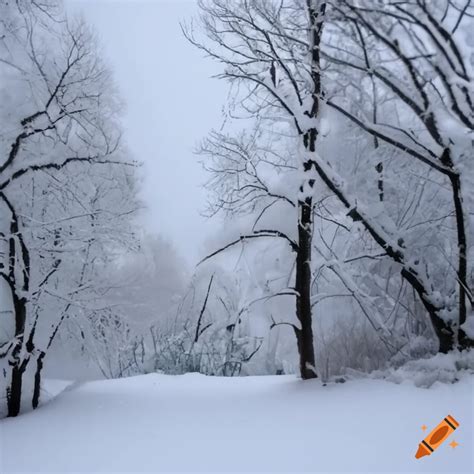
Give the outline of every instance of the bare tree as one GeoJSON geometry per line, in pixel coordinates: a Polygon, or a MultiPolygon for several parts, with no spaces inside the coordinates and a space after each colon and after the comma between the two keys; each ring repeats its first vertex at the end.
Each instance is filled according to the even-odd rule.
{"type": "Polygon", "coordinates": [[[296,314],[301,327],[294,326],[300,358],[300,372],[303,379],[316,378],[312,323],[311,292],[311,255],[313,232],[313,189],[315,182],[312,156],[315,152],[318,133],[317,122],[321,91],[319,68],[319,52],[326,2],[307,2],[304,18],[308,23],[302,25],[299,5],[258,1],[242,1],[231,3],[219,0],[200,3],[202,12],[201,20],[208,38],[214,43],[214,48],[196,40],[190,28],[185,31],[188,40],[225,65],[225,72],[220,76],[249,89],[247,99],[238,98],[244,109],[255,115],[283,112],[288,115],[300,138],[299,169],[303,172],[295,205],[297,213],[297,241],[292,246],[296,253],[294,293],[296,297],[296,314]],[[301,27],[311,48],[301,54],[291,36],[301,27]],[[311,56],[311,64],[307,60],[306,53],[311,56]]]}
{"type": "MultiPolygon", "coordinates": [[[[380,221],[360,196],[350,191],[335,167],[330,165],[325,157],[318,154],[315,146],[321,125],[328,114],[321,111],[321,105],[327,105],[346,115],[363,128],[368,128],[377,139],[395,147],[433,169],[452,177],[451,184],[457,181],[447,163],[447,151],[434,155],[420,139],[399,127],[397,141],[383,132],[384,128],[379,123],[368,126],[340,105],[335,95],[340,92],[331,87],[322,88],[323,78],[333,79],[326,67],[335,63],[334,54],[325,51],[325,43],[321,43],[323,17],[331,29],[340,22],[340,8],[332,6],[326,14],[327,2],[315,2],[289,1],[276,4],[254,0],[229,3],[216,0],[201,3],[202,14],[201,21],[209,41],[198,41],[189,28],[186,32],[188,38],[211,57],[223,64],[224,70],[220,77],[227,79],[237,87],[236,98],[246,113],[292,126],[293,133],[301,139],[302,146],[298,151],[304,178],[298,199],[299,219],[298,245],[305,258],[301,258],[297,278],[297,305],[300,320],[307,322],[306,299],[307,294],[305,266],[309,264],[311,255],[307,245],[312,240],[311,210],[313,206],[312,197],[317,176],[347,210],[349,219],[360,224],[387,256],[398,266],[402,277],[416,292],[428,314],[439,341],[439,351],[446,352],[454,347],[459,324],[454,326],[444,315],[452,310],[449,297],[438,297],[445,292],[440,286],[436,287],[427,262],[414,259],[403,238],[389,220],[380,221]],[[326,59],[322,66],[321,55],[326,59]]],[[[361,55],[361,68],[378,81],[379,77],[374,59],[361,55]]],[[[472,343],[461,330],[460,337],[463,346],[472,343]]],[[[458,273],[460,285],[466,292],[468,286],[462,282],[463,268],[458,273]]],[[[421,109],[420,115],[431,128],[429,116],[421,109]]],[[[466,126],[465,113],[461,111],[460,119],[466,126]]],[[[336,87],[340,84],[340,75],[333,80],[336,87]]],[[[350,102],[350,96],[341,93],[343,99],[350,102]]],[[[385,25],[385,18],[379,18],[378,24],[385,25]]],[[[411,41],[418,42],[415,35],[411,41]]],[[[450,141],[446,139],[445,150],[450,141]]],[[[459,251],[463,254],[462,244],[459,251]]]]}
{"type": "Polygon", "coordinates": [[[133,195],[133,175],[122,168],[135,165],[126,161],[124,151],[120,146],[120,131],[114,121],[119,107],[108,85],[110,77],[96,53],[93,35],[82,21],[68,21],[57,2],[19,2],[1,6],[5,14],[0,21],[0,70],[6,79],[1,91],[8,89],[13,99],[2,111],[2,119],[8,117],[9,126],[1,132],[0,197],[4,218],[1,236],[5,251],[0,264],[0,274],[11,296],[14,331],[13,337],[0,346],[0,356],[9,362],[10,378],[7,388],[8,416],[16,416],[20,413],[24,376],[28,369],[33,389],[32,404],[35,409],[39,403],[41,374],[44,359],[64,320],[84,309],[80,296],[90,300],[95,290],[91,278],[100,259],[95,252],[130,239],[130,232],[123,225],[135,208],[133,200],[125,207],[117,208],[133,195]],[[34,370],[29,368],[31,361],[37,362],[34,370]]]}
{"type": "MultiPolygon", "coordinates": [[[[458,320],[447,325],[433,317],[444,352],[459,341],[460,347],[469,347],[473,343],[462,328],[467,316],[467,301],[472,308],[474,301],[468,278],[467,234],[470,230],[466,203],[470,204],[462,190],[467,171],[463,173],[472,147],[470,136],[474,129],[474,113],[470,69],[459,33],[472,19],[474,11],[469,1],[462,6],[450,0],[428,2],[415,0],[404,2],[385,2],[383,8],[370,2],[334,2],[332,6],[333,14],[333,34],[329,35],[323,49],[323,56],[329,61],[340,66],[337,74],[358,74],[361,84],[367,76],[377,88],[382,89],[399,101],[399,108],[405,122],[411,124],[410,128],[401,126],[395,121],[379,123],[363,114],[365,108],[350,107],[348,97],[342,100],[330,99],[327,103],[372,136],[400,150],[442,176],[450,188],[455,221],[458,252],[456,275],[458,286],[458,320]]],[[[449,310],[447,301],[440,304],[449,310]]]]}

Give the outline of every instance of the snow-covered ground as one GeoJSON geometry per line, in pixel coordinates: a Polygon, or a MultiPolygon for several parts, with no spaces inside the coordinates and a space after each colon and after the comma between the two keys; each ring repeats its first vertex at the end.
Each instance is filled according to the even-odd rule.
{"type": "Polygon", "coordinates": [[[91,382],[67,390],[35,412],[0,422],[0,472],[20,471],[67,472],[181,471],[216,472],[240,471],[293,472],[303,471],[394,472],[473,472],[473,376],[467,376],[455,384],[435,384],[429,389],[417,388],[412,383],[396,384],[387,381],[366,379],[324,386],[318,381],[303,382],[291,376],[221,378],[198,375],[170,376],[153,374],[125,379],[91,382]],[[432,455],[416,460],[414,456],[419,443],[428,431],[422,432],[422,425],[432,428],[450,413],[461,423],[459,429],[432,455]],[[460,444],[454,449],[448,445],[453,439],[460,444]]]}

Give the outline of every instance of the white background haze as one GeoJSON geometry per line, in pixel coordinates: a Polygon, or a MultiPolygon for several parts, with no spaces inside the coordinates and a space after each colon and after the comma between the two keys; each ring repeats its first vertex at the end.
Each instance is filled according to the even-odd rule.
{"type": "Polygon", "coordinates": [[[219,228],[217,219],[209,219],[200,215],[206,205],[206,191],[201,187],[207,178],[194,151],[200,140],[213,128],[219,128],[223,122],[222,106],[227,95],[227,84],[211,77],[219,72],[218,65],[203,59],[203,54],[187,42],[182,33],[180,23],[191,19],[198,11],[195,1],[129,0],[125,1],[105,0],[67,0],[71,9],[81,11],[89,23],[95,28],[106,59],[111,68],[125,107],[123,121],[125,140],[135,159],[143,162],[144,184],[141,195],[147,210],[141,215],[147,230],[159,233],[172,242],[189,263],[194,263],[202,254],[202,242],[219,228]]]}

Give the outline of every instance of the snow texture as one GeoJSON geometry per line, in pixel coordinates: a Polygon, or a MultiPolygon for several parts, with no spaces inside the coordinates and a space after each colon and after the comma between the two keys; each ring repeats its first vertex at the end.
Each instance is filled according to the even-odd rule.
{"type": "Polygon", "coordinates": [[[398,384],[405,383],[412,383],[416,386],[422,388],[428,388],[438,382],[449,384],[456,383],[461,377],[474,375],[474,351],[468,351],[458,352],[454,351],[448,354],[439,353],[429,358],[414,360],[409,361],[399,368],[373,372],[369,375],[365,375],[352,371],[350,372],[358,377],[363,376],[371,378],[385,379],[398,384]]]}
{"type": "Polygon", "coordinates": [[[408,382],[398,385],[387,381],[366,379],[323,385],[317,380],[304,382],[291,376],[224,378],[191,374],[176,376],[151,374],[127,379],[91,382],[68,389],[36,411],[0,422],[0,472],[135,472],[140,471],[251,472],[473,472],[473,377],[467,374],[456,384],[435,383],[430,389],[418,388],[408,382]],[[430,456],[417,461],[414,456],[420,442],[426,435],[420,427],[425,424],[431,430],[449,413],[461,423],[459,429],[450,437],[460,444],[454,449],[445,443],[430,456]]]}

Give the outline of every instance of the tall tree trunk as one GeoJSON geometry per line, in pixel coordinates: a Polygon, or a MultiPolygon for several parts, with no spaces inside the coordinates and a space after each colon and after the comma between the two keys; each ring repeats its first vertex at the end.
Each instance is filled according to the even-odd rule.
{"type": "Polygon", "coordinates": [[[26,303],[24,299],[13,295],[15,319],[15,336],[16,338],[15,347],[12,352],[12,366],[10,384],[7,390],[7,399],[8,417],[15,417],[20,413],[21,407],[22,389],[23,375],[25,371],[27,363],[26,361],[22,360],[20,355],[23,344],[26,318],[26,303]]]}
{"type": "Polygon", "coordinates": [[[18,217],[14,208],[7,197],[4,192],[0,192],[0,198],[5,202],[11,213],[9,245],[9,257],[7,282],[11,292],[15,322],[15,345],[12,351],[11,363],[12,367],[10,385],[7,389],[7,397],[8,417],[16,417],[20,412],[21,408],[22,388],[23,376],[28,362],[28,358],[22,358],[22,350],[24,342],[27,311],[27,300],[23,295],[29,291],[29,284],[30,262],[29,252],[24,242],[20,229],[18,217]],[[21,284],[17,281],[21,273],[21,284]],[[22,296],[20,296],[19,288],[21,290],[22,296]]]}
{"type": "Polygon", "coordinates": [[[296,259],[296,279],[295,283],[296,297],[296,314],[300,324],[301,329],[297,332],[297,339],[300,362],[300,374],[303,379],[309,379],[317,377],[315,369],[315,359],[313,339],[312,320],[311,293],[311,252],[313,232],[312,227],[312,198],[308,197],[303,201],[298,201],[298,208],[299,215],[298,222],[298,249],[296,259]]]}
{"type": "MultiPolygon", "coordinates": [[[[295,289],[297,294],[296,299],[296,314],[300,324],[300,329],[295,330],[300,360],[300,374],[303,379],[316,378],[315,359],[312,324],[311,289],[311,281],[312,269],[311,265],[313,232],[313,200],[312,196],[315,180],[312,174],[315,163],[312,155],[316,152],[316,143],[318,135],[317,127],[311,127],[302,134],[303,143],[306,154],[303,163],[303,171],[306,176],[300,189],[300,197],[298,201],[298,248],[296,260],[296,274],[295,289]]],[[[327,3],[314,0],[307,0],[307,8],[309,23],[310,46],[309,57],[313,87],[311,108],[304,113],[315,122],[318,117],[321,91],[320,56],[320,45],[324,15],[327,3]]]]}
{"type": "Polygon", "coordinates": [[[41,381],[41,375],[43,367],[43,360],[45,356],[45,352],[41,351],[37,359],[37,364],[34,379],[34,387],[32,401],[32,406],[34,410],[38,407],[40,399],[41,381]]]}
{"type": "Polygon", "coordinates": [[[453,192],[453,196],[456,220],[456,225],[458,244],[458,265],[457,274],[459,286],[459,312],[458,335],[458,342],[461,349],[474,346],[474,341],[467,336],[465,332],[461,327],[466,321],[467,315],[467,256],[467,244],[465,224],[461,191],[461,183],[460,176],[456,174],[450,177],[453,192]]]}
{"type": "Polygon", "coordinates": [[[22,383],[23,373],[19,365],[16,365],[12,368],[11,375],[11,379],[9,387],[7,389],[7,399],[8,417],[15,417],[19,415],[21,408],[22,383]]]}
{"type": "Polygon", "coordinates": [[[440,161],[446,166],[453,170],[449,175],[449,179],[451,184],[455,215],[458,250],[457,275],[459,289],[459,309],[458,322],[454,325],[457,329],[451,349],[453,349],[456,342],[461,349],[470,347],[474,347],[474,340],[469,338],[461,327],[466,322],[467,314],[467,301],[468,295],[467,290],[468,286],[467,279],[467,242],[465,220],[463,205],[461,183],[461,176],[455,171],[450,148],[445,148],[440,161]]]}

